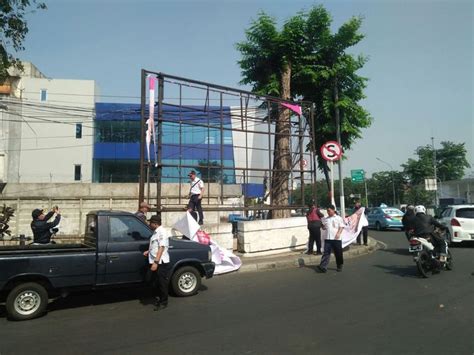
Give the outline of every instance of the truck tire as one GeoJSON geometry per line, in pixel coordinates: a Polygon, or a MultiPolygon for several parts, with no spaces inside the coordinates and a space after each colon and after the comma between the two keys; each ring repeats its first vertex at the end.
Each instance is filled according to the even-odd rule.
{"type": "Polygon", "coordinates": [[[172,276],[171,283],[172,289],[176,296],[183,297],[191,296],[196,294],[200,288],[201,284],[201,276],[199,272],[195,267],[191,266],[185,266],[176,270],[172,276]]]}
{"type": "Polygon", "coordinates": [[[48,294],[45,288],[40,284],[33,282],[28,282],[17,285],[9,293],[6,302],[6,306],[7,316],[12,319],[17,321],[32,319],[40,316],[45,312],[48,302],[48,294]]]}

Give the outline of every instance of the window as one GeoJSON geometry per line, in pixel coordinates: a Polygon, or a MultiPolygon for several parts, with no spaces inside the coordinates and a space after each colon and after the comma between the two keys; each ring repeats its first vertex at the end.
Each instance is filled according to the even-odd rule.
{"type": "Polygon", "coordinates": [[[456,211],[456,217],[460,218],[473,219],[474,219],[474,208],[461,208],[456,211]]]}
{"type": "Polygon", "coordinates": [[[45,89],[41,89],[40,92],[40,101],[44,102],[45,101],[47,100],[47,90],[45,89]]]}
{"type": "Polygon", "coordinates": [[[76,139],[78,139],[82,138],[82,123],[77,123],[76,126],[76,139]]]}
{"type": "Polygon", "coordinates": [[[81,181],[81,165],[75,165],[74,168],[74,180],[77,181],[81,181]]]}
{"type": "Polygon", "coordinates": [[[110,237],[112,241],[119,242],[124,242],[143,241],[148,239],[151,237],[152,233],[148,227],[143,223],[139,221],[133,216],[111,216],[109,219],[110,237]]]}
{"type": "Polygon", "coordinates": [[[441,216],[442,218],[449,217],[451,214],[451,210],[453,209],[449,208],[446,208],[446,209],[442,211],[441,216]]]}

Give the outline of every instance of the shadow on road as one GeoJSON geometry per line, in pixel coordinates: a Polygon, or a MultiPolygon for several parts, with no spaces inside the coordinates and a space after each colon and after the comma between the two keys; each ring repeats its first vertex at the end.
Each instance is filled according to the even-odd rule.
{"type": "Polygon", "coordinates": [[[382,252],[391,253],[398,255],[410,255],[410,252],[408,251],[408,247],[406,248],[393,248],[381,249],[378,251],[382,252]]]}
{"type": "Polygon", "coordinates": [[[374,265],[375,267],[386,271],[386,273],[391,274],[402,277],[419,278],[418,271],[415,265],[410,266],[390,265],[374,265]]]}

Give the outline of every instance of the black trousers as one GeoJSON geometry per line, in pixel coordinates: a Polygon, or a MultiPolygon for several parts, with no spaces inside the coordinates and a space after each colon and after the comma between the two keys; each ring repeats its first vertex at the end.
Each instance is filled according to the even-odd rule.
{"type": "Polygon", "coordinates": [[[368,226],[364,226],[359,234],[357,238],[357,243],[361,244],[361,235],[363,235],[363,239],[364,245],[367,245],[368,241],[368,226]]]}
{"type": "MultiPolygon", "coordinates": [[[[199,195],[197,194],[193,195],[191,195],[188,205],[188,208],[198,212],[199,218],[197,221],[203,223],[203,212],[201,204],[202,199],[199,199],[199,195]]],[[[193,216],[194,218],[194,214],[192,214],[193,216]]]]}
{"type": "Polygon", "coordinates": [[[164,263],[158,265],[158,270],[154,272],[149,269],[148,270],[147,280],[150,282],[151,286],[156,288],[160,304],[167,304],[168,302],[169,289],[170,277],[170,272],[171,270],[170,263],[164,263]]]}
{"type": "Polygon", "coordinates": [[[433,245],[438,252],[443,255],[446,255],[447,253],[447,245],[446,240],[442,237],[435,233],[431,233],[429,236],[431,237],[431,241],[433,245]]]}
{"type": "Polygon", "coordinates": [[[339,267],[343,265],[343,258],[342,241],[340,240],[325,240],[323,256],[321,257],[320,267],[326,270],[330,260],[331,252],[334,251],[337,267],[339,267]]]}
{"type": "Polygon", "coordinates": [[[312,253],[314,248],[314,242],[316,242],[317,250],[318,253],[321,252],[321,236],[320,223],[310,222],[308,224],[309,235],[308,248],[308,253],[312,253]]]}

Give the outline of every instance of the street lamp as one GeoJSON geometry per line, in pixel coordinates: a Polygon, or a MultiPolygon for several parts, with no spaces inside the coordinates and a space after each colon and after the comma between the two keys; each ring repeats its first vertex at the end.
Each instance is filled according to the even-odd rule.
{"type": "Polygon", "coordinates": [[[392,206],[395,206],[395,185],[393,171],[393,167],[387,162],[377,157],[376,159],[385,164],[391,169],[392,186],[393,192],[393,202],[392,206]]]}

